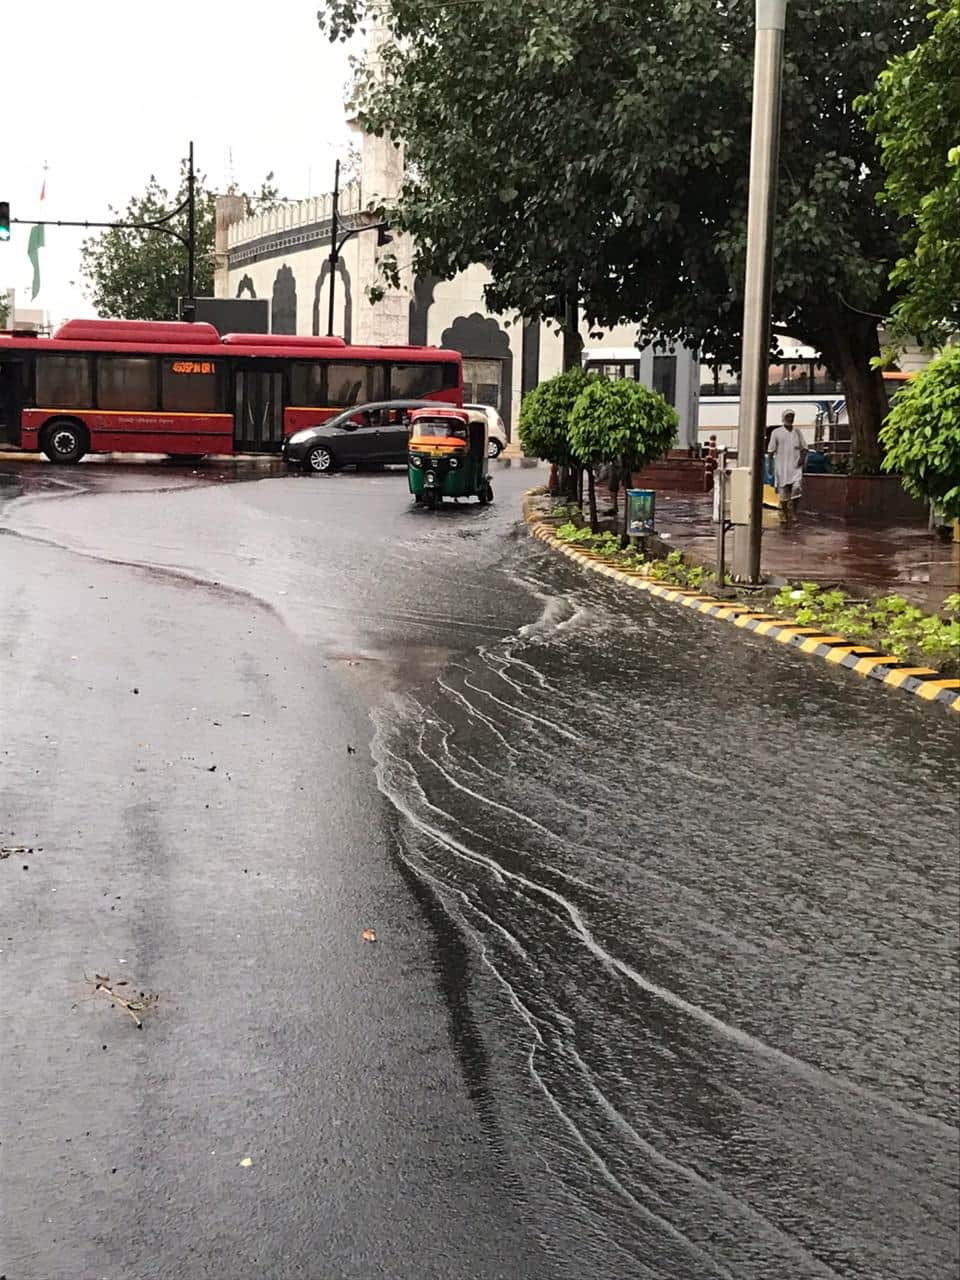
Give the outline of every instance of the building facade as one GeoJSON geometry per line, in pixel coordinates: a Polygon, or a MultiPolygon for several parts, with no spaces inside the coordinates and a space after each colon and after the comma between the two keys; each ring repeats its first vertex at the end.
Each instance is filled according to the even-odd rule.
{"type": "MultiPolygon", "coordinates": [[[[434,345],[462,352],[465,400],[496,405],[512,435],[523,394],[562,369],[561,335],[549,325],[493,313],[484,305],[484,287],[492,277],[483,265],[473,265],[449,281],[413,276],[414,245],[408,237],[396,236],[389,249],[399,265],[400,289],[390,289],[377,301],[371,301],[369,291],[381,283],[376,232],[362,230],[344,244],[333,283],[333,333],[356,345],[434,345]]],[[[332,195],[285,203],[261,215],[246,217],[241,197],[228,195],[217,200],[215,296],[221,298],[269,299],[271,333],[321,335],[327,334],[331,283],[330,258],[332,195]]],[[[339,193],[340,230],[373,225],[377,219],[370,210],[395,202],[402,180],[403,152],[387,139],[361,134],[359,172],[339,193]]],[[[685,447],[697,441],[698,364],[693,354],[679,348],[658,351],[658,370],[673,361],[672,375],[660,378],[662,387],[671,388],[680,419],[678,446],[685,447]]],[[[625,326],[597,338],[583,333],[586,347],[636,350],[636,328],[625,326]]],[[[653,348],[643,349],[640,378],[652,386],[653,348]]]]}

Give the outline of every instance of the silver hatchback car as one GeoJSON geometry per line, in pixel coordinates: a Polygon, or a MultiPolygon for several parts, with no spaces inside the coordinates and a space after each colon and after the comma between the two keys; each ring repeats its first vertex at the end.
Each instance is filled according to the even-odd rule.
{"type": "Polygon", "coordinates": [[[471,403],[463,405],[464,409],[480,411],[484,413],[487,419],[489,443],[488,448],[488,457],[495,460],[508,444],[508,438],[504,422],[496,408],[489,405],[471,403]]]}

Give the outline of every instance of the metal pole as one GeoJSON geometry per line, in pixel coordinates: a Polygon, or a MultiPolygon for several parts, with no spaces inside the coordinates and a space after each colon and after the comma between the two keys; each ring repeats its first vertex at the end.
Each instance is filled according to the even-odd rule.
{"type": "Polygon", "coordinates": [[[192,140],[189,144],[188,167],[188,185],[187,208],[188,225],[187,246],[187,280],[186,319],[192,322],[195,317],[196,306],[195,301],[195,274],[196,240],[194,148],[192,140]]]}
{"type": "Polygon", "coordinates": [[[754,583],[760,581],[763,477],[771,316],[773,238],[775,222],[779,150],[783,49],[787,0],[757,0],[755,54],[741,376],[741,392],[738,431],[738,455],[751,470],[748,523],[737,527],[732,570],[739,580],[754,583]]]}
{"type": "Polygon", "coordinates": [[[334,336],[334,312],[336,271],[338,262],[338,248],[337,244],[340,165],[339,158],[335,164],[335,178],[332,199],[331,224],[331,234],[329,259],[330,273],[328,323],[327,336],[334,336]]]}

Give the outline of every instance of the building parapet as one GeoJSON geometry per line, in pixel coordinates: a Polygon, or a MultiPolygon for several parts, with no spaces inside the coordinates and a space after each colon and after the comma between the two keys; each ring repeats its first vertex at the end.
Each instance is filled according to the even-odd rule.
{"type": "MultiPolygon", "coordinates": [[[[332,194],[295,201],[286,201],[263,213],[244,218],[230,225],[227,232],[227,247],[233,260],[234,251],[252,243],[291,235],[290,245],[303,242],[295,233],[326,223],[328,227],[332,216],[332,194]]],[[[339,193],[339,215],[345,218],[362,212],[361,184],[358,180],[345,185],[339,193]]]]}

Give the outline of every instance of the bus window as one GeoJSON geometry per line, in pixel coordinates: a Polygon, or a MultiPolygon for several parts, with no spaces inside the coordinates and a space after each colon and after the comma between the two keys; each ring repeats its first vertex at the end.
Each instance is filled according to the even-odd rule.
{"type": "Polygon", "coordinates": [[[813,372],[812,393],[820,395],[837,395],[842,394],[842,383],[830,374],[826,366],[822,364],[813,364],[813,372]]]}
{"type": "Polygon", "coordinates": [[[802,361],[778,361],[771,365],[768,394],[784,396],[810,395],[812,363],[803,359],[802,361]]]}
{"type": "Polygon", "coordinates": [[[740,397],[740,375],[731,366],[725,365],[712,366],[712,385],[709,390],[705,386],[701,386],[701,395],[740,397]]]}
{"type": "Polygon", "coordinates": [[[192,357],[181,357],[161,360],[161,408],[169,412],[206,413],[222,411],[223,405],[222,381],[223,361],[192,357]]]}
{"type": "Polygon", "coordinates": [[[65,408],[84,409],[92,407],[92,390],[91,361],[89,357],[80,355],[52,355],[42,354],[37,360],[36,374],[37,392],[37,406],[43,408],[65,408]]]}
{"type": "Polygon", "coordinates": [[[327,405],[326,380],[326,365],[320,361],[296,361],[291,364],[290,375],[291,405],[297,407],[323,407],[327,405]]]}
{"type": "Polygon", "coordinates": [[[134,411],[157,410],[157,372],[156,361],[150,357],[109,357],[99,356],[97,360],[96,382],[97,390],[97,404],[100,409],[116,411],[134,411]]]}
{"type": "Polygon", "coordinates": [[[330,406],[345,407],[355,404],[385,399],[385,378],[382,366],[373,364],[330,362],[327,366],[327,401],[330,406]]]}
{"type": "Polygon", "coordinates": [[[452,363],[440,363],[418,362],[391,364],[389,368],[389,398],[394,399],[418,399],[438,391],[457,386],[456,365],[452,363]]]}

